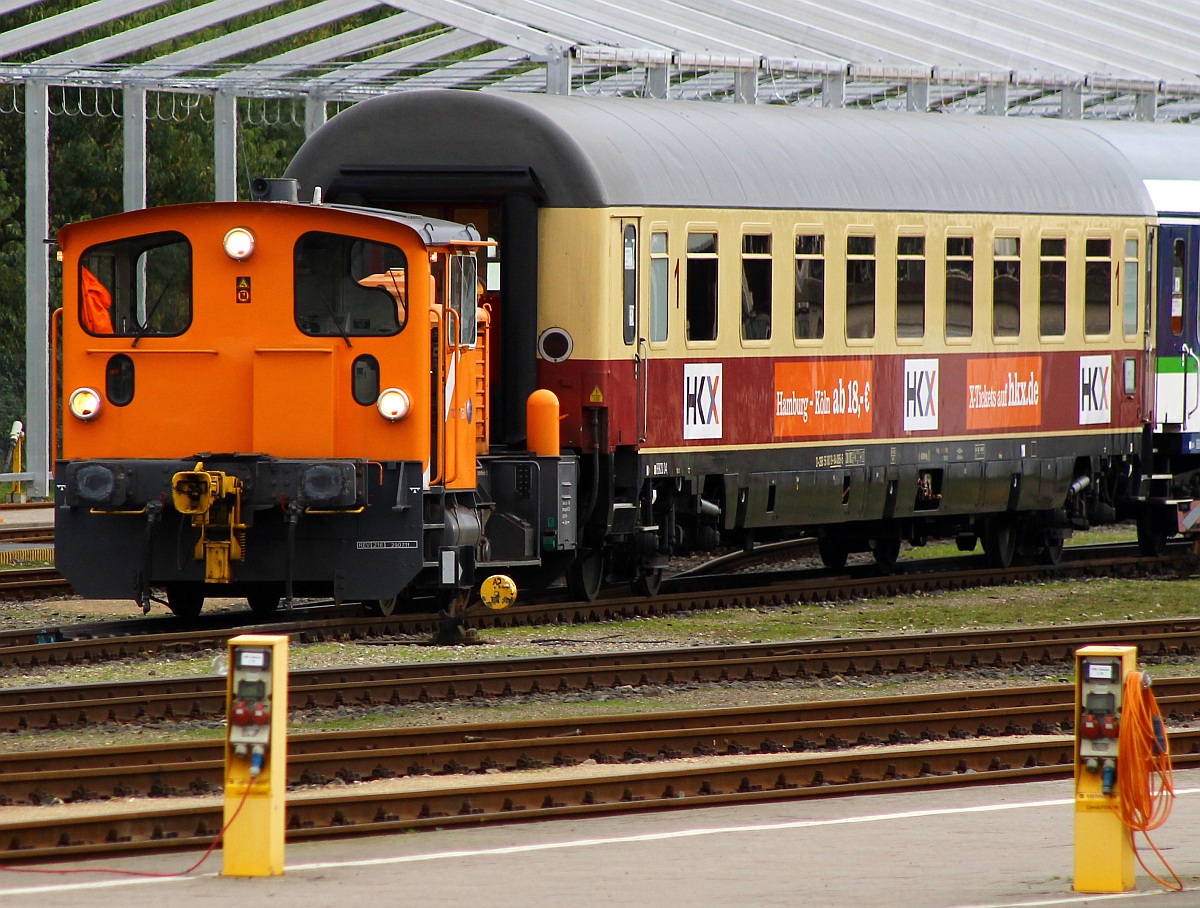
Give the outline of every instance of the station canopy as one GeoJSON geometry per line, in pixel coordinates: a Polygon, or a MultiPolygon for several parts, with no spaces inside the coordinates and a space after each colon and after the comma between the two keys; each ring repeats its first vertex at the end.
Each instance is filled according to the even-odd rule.
{"type": "Polygon", "coordinates": [[[211,0],[195,3],[148,0],[95,0],[16,28],[2,29],[5,15],[40,5],[30,0],[0,0],[0,87],[38,80],[53,85],[146,89],[163,92],[304,101],[293,116],[312,130],[321,124],[331,102],[343,105],[376,94],[426,87],[603,94],[781,103],[1118,119],[1191,121],[1200,111],[1200,5],[1128,0],[913,0],[890,4],[859,0],[392,0],[290,0],[211,0]]]}

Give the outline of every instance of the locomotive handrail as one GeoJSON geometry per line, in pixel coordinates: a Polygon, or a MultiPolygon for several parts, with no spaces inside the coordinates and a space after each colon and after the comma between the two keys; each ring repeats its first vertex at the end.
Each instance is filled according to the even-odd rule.
{"type": "MultiPolygon", "coordinates": [[[[450,374],[454,372],[453,395],[448,395],[443,407],[443,421],[441,461],[443,484],[447,485],[457,479],[457,459],[451,460],[448,454],[451,446],[450,414],[456,410],[455,396],[460,391],[457,373],[458,365],[458,352],[462,346],[458,335],[462,328],[461,315],[454,309],[448,306],[443,309],[443,339],[447,348],[455,350],[455,355],[447,363],[445,382],[448,386],[450,374]],[[450,322],[456,319],[458,323],[452,332],[450,322]]],[[[457,453],[457,443],[454,452],[457,453]]]]}
{"type": "Polygon", "coordinates": [[[51,343],[50,374],[50,435],[48,441],[48,448],[50,455],[49,463],[53,465],[57,462],[59,451],[58,424],[59,378],[59,358],[58,354],[59,340],[62,324],[63,310],[61,306],[52,312],[50,330],[51,343]]]}

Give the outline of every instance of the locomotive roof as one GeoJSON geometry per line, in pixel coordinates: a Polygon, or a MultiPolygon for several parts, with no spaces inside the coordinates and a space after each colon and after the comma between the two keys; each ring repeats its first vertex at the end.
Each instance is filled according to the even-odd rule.
{"type": "Polygon", "coordinates": [[[774,208],[1065,214],[1153,214],[1153,205],[1128,159],[1113,145],[1076,124],[1031,119],[837,110],[705,102],[620,99],[514,93],[435,90],[404,92],[367,100],[339,114],[310,138],[289,167],[287,175],[299,178],[306,194],[321,185],[329,198],[352,197],[355,185],[408,176],[415,187],[423,174],[432,186],[449,174],[522,175],[544,205],[573,208],[632,206],[774,208]]]}
{"type": "Polygon", "coordinates": [[[352,213],[377,217],[406,225],[418,233],[427,245],[437,245],[469,243],[480,243],[481,237],[474,225],[465,225],[455,222],[408,213],[367,207],[339,204],[332,204],[327,207],[352,213]]]}

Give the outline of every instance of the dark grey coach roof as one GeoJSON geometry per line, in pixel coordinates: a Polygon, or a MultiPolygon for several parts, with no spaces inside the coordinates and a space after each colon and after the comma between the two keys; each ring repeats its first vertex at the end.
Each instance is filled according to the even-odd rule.
{"type": "Polygon", "coordinates": [[[766,105],[435,90],[398,93],[365,101],[341,113],[308,139],[287,172],[300,179],[306,193],[319,184],[334,202],[348,175],[385,172],[530,172],[540,190],[542,204],[555,207],[665,206],[1069,214],[1154,214],[1138,174],[1116,147],[1075,124],[1041,120],[801,108],[766,105]]]}

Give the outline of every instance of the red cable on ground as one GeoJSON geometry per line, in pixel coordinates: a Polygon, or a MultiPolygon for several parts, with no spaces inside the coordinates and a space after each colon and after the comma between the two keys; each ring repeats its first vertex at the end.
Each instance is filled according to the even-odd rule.
{"type": "Polygon", "coordinates": [[[51,869],[6,865],[0,865],[0,871],[18,873],[37,873],[53,875],[100,873],[146,878],[172,878],[186,876],[200,867],[211,855],[222,841],[224,835],[236,819],[245,803],[252,785],[248,783],[246,789],[233,814],[218,833],[201,857],[191,866],[185,870],[172,873],[159,873],[134,871],[112,868],[73,868],[51,869]]]}
{"type": "Polygon", "coordinates": [[[1174,800],[1173,770],[1165,724],[1150,685],[1149,675],[1136,670],[1127,676],[1124,683],[1118,744],[1117,777],[1119,796],[1114,807],[1124,825],[1130,830],[1131,840],[1140,865],[1154,879],[1166,888],[1178,891],[1183,889],[1182,881],[1150,838],[1148,832],[1162,826],[1170,815],[1174,800]],[[1162,879],[1147,867],[1138,851],[1134,833],[1142,834],[1173,879],[1173,883],[1162,879]]]}

